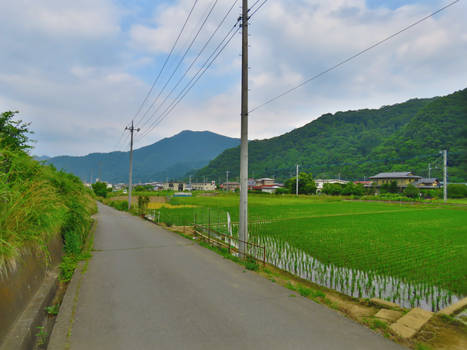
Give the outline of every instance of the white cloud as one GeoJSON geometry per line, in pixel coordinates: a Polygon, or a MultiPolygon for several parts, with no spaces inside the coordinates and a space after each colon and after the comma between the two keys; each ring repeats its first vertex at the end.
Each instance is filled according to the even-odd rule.
{"type": "MultiPolygon", "coordinates": [[[[127,2],[125,9],[110,0],[84,0],[77,2],[54,0],[32,1],[19,0],[1,3],[0,12],[0,43],[0,110],[19,109],[23,119],[32,121],[38,142],[37,153],[53,155],[60,154],[84,154],[94,151],[109,151],[113,149],[124,125],[134,114],[165,59],[192,5],[192,0],[158,2],[154,9],[142,8],[134,11],[127,2]]],[[[467,79],[467,22],[467,7],[465,1],[460,3],[349,63],[253,113],[250,119],[250,138],[264,138],[278,135],[309,122],[323,113],[391,104],[415,97],[427,97],[446,94],[465,87],[467,79]]],[[[365,0],[301,1],[274,0],[267,3],[252,19],[250,29],[250,108],[254,107],[415,21],[444,4],[442,0],[428,3],[422,1],[393,10],[386,8],[368,8],[365,0]]],[[[240,38],[239,34],[186,98],[140,145],[147,144],[185,129],[210,130],[238,138],[240,125],[240,38]]],[[[209,9],[212,1],[200,1],[161,80],[165,81],[209,9]]],[[[207,39],[231,4],[231,0],[219,0],[218,5],[180,70],[175,76],[176,80],[207,39]]],[[[195,66],[199,67],[236,20],[240,10],[236,7],[227,22],[195,66]]]]}
{"type": "Polygon", "coordinates": [[[2,15],[0,15],[3,21],[20,23],[22,25],[15,27],[26,32],[38,31],[53,36],[78,37],[103,37],[114,34],[119,31],[119,26],[117,20],[117,8],[108,0],[82,0],[74,2],[73,1],[53,0],[30,1],[24,0],[16,0],[2,3],[1,8],[2,15]]]}

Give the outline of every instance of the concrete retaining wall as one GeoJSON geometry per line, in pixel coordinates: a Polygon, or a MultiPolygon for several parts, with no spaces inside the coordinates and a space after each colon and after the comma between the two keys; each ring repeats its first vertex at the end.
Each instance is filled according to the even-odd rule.
{"type": "Polygon", "coordinates": [[[21,256],[16,259],[16,266],[10,268],[5,272],[0,275],[0,345],[11,327],[25,309],[29,302],[36,292],[45,278],[47,271],[51,269],[59,264],[63,255],[63,245],[61,236],[58,235],[49,241],[48,248],[50,256],[47,258],[41,248],[25,247],[21,256]]]}

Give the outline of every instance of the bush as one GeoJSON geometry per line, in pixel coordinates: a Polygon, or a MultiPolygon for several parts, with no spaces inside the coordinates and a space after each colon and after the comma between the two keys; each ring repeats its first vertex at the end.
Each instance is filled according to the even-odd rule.
{"type": "Polygon", "coordinates": [[[448,184],[447,193],[448,191],[448,197],[451,198],[467,198],[467,186],[463,184],[448,184]]]}
{"type": "Polygon", "coordinates": [[[107,184],[103,182],[97,182],[93,184],[92,183],[92,188],[95,194],[98,196],[105,198],[107,197],[107,184]]]}
{"type": "Polygon", "coordinates": [[[404,193],[407,197],[412,198],[419,198],[419,196],[420,192],[418,188],[411,184],[410,184],[404,189],[404,193]]]}

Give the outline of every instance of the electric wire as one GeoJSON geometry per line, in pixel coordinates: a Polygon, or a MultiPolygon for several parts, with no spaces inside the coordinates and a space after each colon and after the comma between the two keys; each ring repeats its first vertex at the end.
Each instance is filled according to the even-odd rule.
{"type": "Polygon", "coordinates": [[[225,38],[221,42],[202,67],[198,71],[188,83],[185,87],[177,96],[172,103],[153,123],[148,130],[144,133],[140,139],[142,139],[154,130],[154,128],[162,122],[171,112],[183,99],[199,80],[211,66],[232,40],[241,28],[239,27],[234,31],[236,24],[229,32],[225,38]],[[230,38],[225,42],[226,38],[230,35],[230,38]]]}
{"type": "Polygon", "coordinates": [[[136,114],[134,115],[133,120],[135,120],[138,115],[141,111],[144,105],[154,89],[154,88],[163,72],[175,49],[186,27],[199,0],[195,0],[183,25],[174,43],[171,48],[171,49],[164,62],[158,74],[154,80],[150,89],[142,102],[139,107],[136,114]]]}
{"type": "Polygon", "coordinates": [[[250,11],[262,0],[256,0],[254,4],[252,5],[251,6],[248,10],[249,11],[250,11]]]}
{"type": "MultiPolygon", "coordinates": [[[[165,97],[163,101],[159,104],[153,112],[152,116],[147,120],[151,120],[156,113],[162,108],[178,87],[182,81],[183,81],[194,65],[198,60],[209,44],[222,26],[223,25],[238,1],[239,0],[235,0],[232,5],[219,24],[210,36],[196,56],[180,78],[171,90],[165,97]]],[[[142,128],[147,124],[146,124],[140,127],[142,128]]]]}
{"type": "MultiPolygon", "coordinates": [[[[216,53],[217,50],[222,44],[225,40],[225,37],[224,39],[205,63],[198,71],[188,83],[181,91],[174,100],[164,111],[153,123],[150,128],[140,139],[146,136],[153,131],[155,127],[161,123],[170,113],[183,99],[194,86],[197,82],[211,66],[220,54],[227,46],[240,29],[239,27],[230,37],[221,49],[216,53]]],[[[229,35],[235,27],[228,33],[229,35]]]]}
{"type": "Polygon", "coordinates": [[[148,120],[144,122],[143,121],[148,113],[154,106],[157,102],[162,94],[165,90],[182,64],[185,58],[188,54],[202,30],[207,22],[219,0],[215,0],[212,4],[207,14],[197,32],[186,49],[182,56],[179,60],[176,66],[155,99],[154,99],[152,103],[143,115],[139,123],[142,123],[141,128],[142,128],[147,124],[148,120]]]}
{"type": "MultiPolygon", "coordinates": [[[[287,90],[257,106],[251,109],[248,114],[250,114],[259,109],[293,92],[307,84],[336,69],[354,59],[360,56],[374,48],[386,42],[404,32],[423,22],[428,19],[459,2],[461,0],[455,0],[434,12],[422,18],[406,27],[391,35],[379,41],[365,49],[343,60],[331,67],[321,72],[297,85],[287,90]]],[[[256,12],[255,11],[250,17],[256,12]]]]}
{"type": "MultiPolygon", "coordinates": [[[[181,29],[174,43],[159,72],[153,82],[150,89],[141,103],[138,108],[132,119],[132,120],[136,120],[137,117],[143,108],[143,107],[152,93],[156,84],[160,78],[172,55],[186,27],[199,0],[195,0],[181,29]]],[[[114,148],[118,148],[122,141],[123,136],[125,133],[125,129],[121,135],[117,144],[114,148]]]]}
{"type": "MultiPolygon", "coordinates": [[[[268,0],[264,0],[253,12],[253,13],[250,14],[248,18],[250,19],[253,16],[266,4],[268,0]]],[[[258,1],[248,10],[250,11],[259,1],[258,1]]]]}

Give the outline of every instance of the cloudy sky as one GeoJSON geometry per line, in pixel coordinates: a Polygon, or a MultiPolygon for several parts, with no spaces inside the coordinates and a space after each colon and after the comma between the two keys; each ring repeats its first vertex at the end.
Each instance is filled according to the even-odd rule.
{"type": "MultiPolygon", "coordinates": [[[[233,26],[241,11],[239,1],[196,61],[196,57],[235,0],[199,0],[194,8],[188,23],[146,104],[138,115],[138,109],[163,65],[195,0],[16,0],[0,2],[0,111],[19,110],[21,119],[31,122],[37,142],[33,153],[37,155],[82,155],[92,152],[107,152],[127,147],[127,134],[121,138],[123,127],[136,115],[137,125],[143,130],[137,135],[136,146],[140,147],[185,130],[208,130],[239,138],[241,38],[238,33],[211,67],[172,112],[149,133],[154,120],[161,116],[233,26]],[[208,18],[187,54],[183,56],[205,19],[208,18]],[[153,109],[148,109],[159,94],[153,109]]],[[[467,1],[461,0],[452,7],[302,88],[252,113],[250,117],[250,139],[276,136],[312,121],[323,113],[362,108],[372,108],[404,101],[411,98],[444,95],[467,87],[467,1]]],[[[269,0],[250,20],[250,108],[254,107],[442,7],[452,0],[269,0]]]]}

